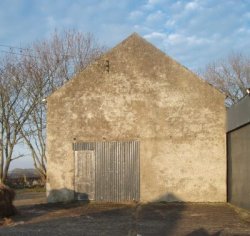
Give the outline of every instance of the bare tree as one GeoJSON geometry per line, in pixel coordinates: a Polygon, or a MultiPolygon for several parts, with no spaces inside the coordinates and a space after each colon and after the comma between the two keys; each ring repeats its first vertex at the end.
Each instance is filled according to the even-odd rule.
{"type": "Polygon", "coordinates": [[[22,137],[21,132],[23,126],[27,121],[31,113],[36,106],[37,102],[38,96],[35,91],[36,88],[25,78],[22,72],[22,66],[19,61],[19,59],[12,54],[7,56],[1,61],[0,70],[0,123],[1,137],[0,142],[1,146],[0,163],[0,182],[4,182],[6,180],[9,168],[12,161],[23,156],[23,154],[16,154],[14,150],[17,144],[21,141],[22,137]],[[30,93],[32,90],[32,94],[30,93]]]}
{"type": "Polygon", "coordinates": [[[28,146],[36,168],[44,180],[46,179],[46,147],[45,143],[46,133],[46,105],[44,102],[45,98],[61,86],[66,82],[71,79],[73,75],[84,69],[89,63],[101,55],[106,48],[100,46],[91,34],[84,35],[78,32],[69,30],[60,34],[56,31],[49,40],[36,42],[27,49],[22,49],[17,53],[11,50],[2,60],[0,66],[0,126],[1,138],[0,144],[1,148],[0,163],[0,182],[4,182],[7,176],[10,164],[14,160],[23,156],[23,154],[16,154],[14,150],[17,144],[22,141],[28,146]]]}
{"type": "Polygon", "coordinates": [[[204,79],[224,93],[226,96],[226,106],[230,106],[235,103],[240,99],[246,94],[246,89],[250,87],[250,58],[240,53],[233,53],[225,59],[207,65],[202,75],[204,79]]]}
{"type": "Polygon", "coordinates": [[[73,75],[86,68],[87,65],[101,55],[105,49],[105,48],[99,45],[91,34],[84,35],[84,34],[74,31],[65,31],[61,34],[55,32],[49,41],[47,40],[34,43],[25,53],[21,63],[23,66],[23,70],[28,78],[35,83],[37,88],[35,96],[39,97],[39,101],[30,114],[28,120],[22,128],[21,132],[22,136],[31,152],[35,167],[43,178],[46,179],[46,144],[45,140],[46,136],[46,105],[44,101],[46,97],[61,86],[66,82],[71,79],[73,75]]]}

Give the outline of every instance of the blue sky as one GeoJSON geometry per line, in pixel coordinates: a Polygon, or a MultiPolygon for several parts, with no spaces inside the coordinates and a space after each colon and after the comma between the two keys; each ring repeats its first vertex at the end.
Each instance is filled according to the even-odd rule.
{"type": "Polygon", "coordinates": [[[48,37],[55,29],[59,30],[73,28],[80,31],[87,32],[91,32],[96,36],[100,43],[103,43],[109,47],[113,46],[133,32],[137,32],[166,53],[192,70],[196,70],[210,62],[223,57],[233,51],[238,51],[249,52],[250,44],[250,0],[184,0],[180,1],[166,0],[67,0],[1,0],[0,5],[0,43],[16,46],[24,46],[33,41],[48,37]]]}
{"type": "Polygon", "coordinates": [[[49,36],[53,32],[55,28],[59,31],[65,29],[75,29],[84,32],[90,32],[94,34],[100,43],[104,44],[109,47],[113,47],[131,33],[136,32],[151,42],[166,53],[190,69],[196,71],[203,67],[208,63],[224,57],[234,51],[240,51],[249,54],[250,44],[250,0],[184,0],[180,1],[168,0],[73,0],[0,0],[0,44],[4,44],[24,47],[35,40],[43,39],[49,36]]]}

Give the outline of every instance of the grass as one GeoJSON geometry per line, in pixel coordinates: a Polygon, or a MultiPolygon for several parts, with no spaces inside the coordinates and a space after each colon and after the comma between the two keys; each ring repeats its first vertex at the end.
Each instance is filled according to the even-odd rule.
{"type": "Polygon", "coordinates": [[[19,193],[30,192],[46,192],[46,188],[44,187],[35,187],[33,188],[29,188],[15,189],[15,192],[19,193]]]}

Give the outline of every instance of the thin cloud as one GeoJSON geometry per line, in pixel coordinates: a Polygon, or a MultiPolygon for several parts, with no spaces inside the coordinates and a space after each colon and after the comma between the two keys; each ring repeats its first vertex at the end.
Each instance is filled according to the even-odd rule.
{"type": "Polygon", "coordinates": [[[195,1],[191,2],[193,1],[189,2],[185,5],[185,9],[188,10],[195,10],[199,8],[199,3],[198,5],[197,1],[195,1]]]}
{"type": "Polygon", "coordinates": [[[151,10],[155,8],[155,6],[160,4],[164,2],[164,0],[148,0],[147,3],[142,6],[142,9],[147,10],[151,10]]]}
{"type": "Polygon", "coordinates": [[[96,35],[100,42],[106,43],[109,48],[113,46],[131,33],[136,31],[158,47],[164,50],[187,67],[197,68],[211,61],[228,53],[232,50],[249,50],[250,46],[249,36],[250,38],[250,5],[247,1],[209,0],[189,0],[185,1],[163,0],[141,0],[137,1],[131,0],[105,0],[101,1],[93,0],[77,1],[61,0],[49,1],[13,0],[11,3],[7,0],[0,1],[0,37],[3,43],[15,45],[25,44],[47,36],[53,31],[55,26],[59,31],[65,28],[73,28],[85,32],[91,32],[96,35]],[[201,58],[197,62],[196,58],[201,58]]]}
{"type": "Polygon", "coordinates": [[[144,38],[147,39],[159,39],[163,40],[167,38],[166,34],[158,32],[152,32],[152,33],[144,35],[144,38]]]}
{"type": "Polygon", "coordinates": [[[193,0],[189,1],[170,1],[166,9],[166,4],[158,3],[158,8],[153,7],[137,29],[148,27],[152,30],[144,33],[144,37],[164,50],[189,68],[198,68],[228,53],[232,50],[240,50],[245,47],[249,48],[250,44],[248,39],[250,35],[250,23],[248,19],[250,7],[245,1],[237,1],[237,3],[230,1],[202,0],[204,1],[193,0]],[[147,20],[152,16],[157,14],[160,9],[162,19],[158,21],[147,20]],[[189,52],[190,56],[186,56],[189,52]]]}
{"type": "Polygon", "coordinates": [[[161,10],[157,10],[157,11],[152,13],[148,15],[146,19],[147,23],[152,24],[152,23],[156,23],[160,21],[163,21],[165,17],[165,15],[161,10]]]}
{"type": "Polygon", "coordinates": [[[142,11],[138,10],[134,11],[133,11],[129,13],[129,19],[133,20],[137,20],[141,18],[144,14],[142,11]]]}

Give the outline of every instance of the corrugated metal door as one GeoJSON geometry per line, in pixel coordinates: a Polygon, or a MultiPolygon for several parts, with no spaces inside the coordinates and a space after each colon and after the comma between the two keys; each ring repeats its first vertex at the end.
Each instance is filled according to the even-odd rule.
{"type": "Polygon", "coordinates": [[[90,150],[94,151],[95,155],[95,200],[98,201],[123,202],[130,201],[139,201],[140,195],[140,187],[139,178],[140,174],[139,161],[140,154],[139,153],[139,141],[115,141],[113,142],[93,142],[75,143],[73,147],[76,153],[81,152],[84,150],[90,150]]]}
{"type": "Polygon", "coordinates": [[[89,151],[83,150],[85,151],[79,151],[75,152],[75,190],[77,197],[78,200],[94,200],[95,198],[95,158],[94,151],[89,151]]]}

